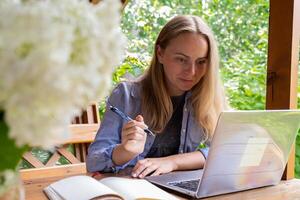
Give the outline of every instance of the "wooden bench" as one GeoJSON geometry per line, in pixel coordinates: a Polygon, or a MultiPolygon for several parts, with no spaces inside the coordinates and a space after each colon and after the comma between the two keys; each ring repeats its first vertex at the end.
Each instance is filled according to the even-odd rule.
{"type": "MultiPolygon", "coordinates": [[[[44,164],[31,153],[33,152],[27,152],[23,155],[23,159],[27,161],[31,165],[35,168],[39,168],[55,166],[60,158],[63,157],[68,160],[70,164],[76,164],[80,163],[85,162],[87,153],[88,146],[94,139],[97,131],[100,125],[100,121],[97,103],[93,103],[84,111],[81,116],[75,118],[69,128],[71,136],[68,140],[62,141],[58,141],[55,150],[48,161],[44,164]],[[72,143],[74,146],[74,154],[67,150],[72,143]]],[[[21,170],[27,170],[26,168],[21,170]]]]}

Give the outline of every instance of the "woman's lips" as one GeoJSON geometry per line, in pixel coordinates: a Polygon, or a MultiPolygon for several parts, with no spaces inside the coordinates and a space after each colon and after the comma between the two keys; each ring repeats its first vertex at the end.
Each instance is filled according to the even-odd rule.
{"type": "Polygon", "coordinates": [[[180,78],[181,81],[188,83],[193,83],[193,80],[189,79],[184,79],[180,78]]]}

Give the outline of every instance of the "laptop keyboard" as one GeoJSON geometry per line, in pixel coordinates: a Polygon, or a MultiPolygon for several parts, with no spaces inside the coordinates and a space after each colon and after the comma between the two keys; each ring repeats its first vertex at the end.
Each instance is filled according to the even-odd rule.
{"type": "Polygon", "coordinates": [[[180,181],[172,182],[168,182],[167,184],[174,186],[175,186],[191,191],[196,192],[197,190],[200,179],[195,179],[197,180],[180,181]]]}

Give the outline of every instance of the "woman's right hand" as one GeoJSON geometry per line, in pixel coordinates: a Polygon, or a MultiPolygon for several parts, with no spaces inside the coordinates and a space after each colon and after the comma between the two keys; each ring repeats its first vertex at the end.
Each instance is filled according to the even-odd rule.
{"type": "Polygon", "coordinates": [[[135,120],[130,121],[123,126],[122,133],[121,144],[125,150],[133,154],[137,155],[143,152],[146,140],[147,135],[144,131],[147,127],[144,123],[142,115],[138,115],[135,120]]]}

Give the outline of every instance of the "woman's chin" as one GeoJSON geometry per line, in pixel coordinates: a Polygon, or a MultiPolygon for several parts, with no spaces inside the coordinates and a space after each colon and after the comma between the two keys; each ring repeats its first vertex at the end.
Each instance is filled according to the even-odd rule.
{"type": "Polygon", "coordinates": [[[191,90],[193,88],[194,84],[192,83],[184,83],[186,84],[182,84],[180,88],[181,90],[185,92],[191,90]]]}

